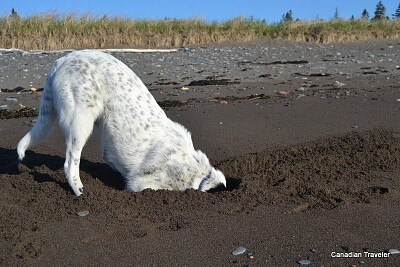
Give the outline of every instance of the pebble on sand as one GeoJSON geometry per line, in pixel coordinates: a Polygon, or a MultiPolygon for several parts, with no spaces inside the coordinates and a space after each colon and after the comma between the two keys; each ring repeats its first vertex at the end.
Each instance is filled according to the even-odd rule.
{"type": "Polygon", "coordinates": [[[332,85],[335,87],[341,87],[347,85],[344,83],[342,83],[338,81],[334,81],[336,82],[332,85]]]}
{"type": "Polygon", "coordinates": [[[285,91],[280,91],[276,93],[279,95],[289,95],[289,92],[285,91]]]}
{"type": "Polygon", "coordinates": [[[311,263],[311,261],[309,260],[300,260],[296,261],[298,264],[303,265],[307,265],[311,263]]]}
{"type": "Polygon", "coordinates": [[[233,250],[231,254],[234,255],[239,255],[244,253],[245,251],[246,253],[246,248],[242,247],[238,247],[237,249],[233,250]]]}
{"type": "Polygon", "coordinates": [[[11,109],[7,106],[9,105],[1,105],[0,108],[0,110],[9,110],[11,109]]]}
{"type": "Polygon", "coordinates": [[[18,101],[17,98],[13,97],[9,97],[5,98],[5,101],[18,101]]]}
{"type": "Polygon", "coordinates": [[[346,246],[341,246],[341,248],[345,251],[350,251],[351,250],[350,247],[346,246]]]}
{"type": "Polygon", "coordinates": [[[400,250],[396,249],[389,249],[385,251],[388,253],[393,254],[400,254],[400,250]]]}
{"type": "Polygon", "coordinates": [[[88,215],[89,213],[89,211],[87,210],[82,210],[84,211],[80,211],[76,213],[77,215],[83,217],[88,215]]]}

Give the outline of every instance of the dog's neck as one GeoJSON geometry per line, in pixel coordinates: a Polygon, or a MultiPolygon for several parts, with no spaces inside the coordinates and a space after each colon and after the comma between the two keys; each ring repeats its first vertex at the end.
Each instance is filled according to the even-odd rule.
{"type": "Polygon", "coordinates": [[[208,179],[210,179],[211,175],[211,169],[206,176],[202,179],[199,185],[198,190],[202,190],[202,189],[204,186],[208,179]]]}

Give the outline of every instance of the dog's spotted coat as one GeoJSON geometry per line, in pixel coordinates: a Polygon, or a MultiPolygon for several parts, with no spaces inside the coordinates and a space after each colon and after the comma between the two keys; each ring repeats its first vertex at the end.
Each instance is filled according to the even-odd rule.
{"type": "Polygon", "coordinates": [[[147,188],[158,189],[183,190],[190,188],[206,191],[221,184],[226,185],[225,177],[220,171],[213,168],[205,154],[194,149],[190,133],[181,125],[169,119],[142,82],[125,64],[108,54],[91,50],[84,50],[71,53],[57,60],[48,73],[37,122],[29,133],[22,138],[18,145],[19,159],[23,159],[27,149],[40,142],[50,134],[58,121],[66,137],[66,159],[64,167],[67,180],[77,197],[83,193],[83,187],[79,175],[79,164],[82,149],[94,128],[100,137],[104,160],[114,169],[127,179],[127,190],[141,191],[147,188]]]}

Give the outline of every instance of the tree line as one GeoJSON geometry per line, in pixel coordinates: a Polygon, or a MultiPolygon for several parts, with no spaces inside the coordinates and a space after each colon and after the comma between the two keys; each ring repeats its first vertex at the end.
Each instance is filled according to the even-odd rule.
{"type": "MultiPolygon", "coordinates": [[[[376,6],[375,12],[374,13],[374,17],[371,18],[371,20],[380,20],[385,19],[389,20],[390,18],[386,14],[386,8],[383,3],[382,1],[379,1],[376,6]]],[[[292,22],[294,19],[292,10],[287,11],[282,17],[282,21],[285,22],[292,22]]],[[[364,9],[361,14],[360,20],[364,21],[368,21],[370,20],[370,16],[367,10],[365,9],[364,9]]],[[[392,18],[395,19],[400,19],[400,2],[394,14],[392,14],[392,18]]],[[[333,17],[333,20],[337,20],[340,19],[338,8],[336,7],[333,17]]],[[[352,15],[350,19],[351,20],[355,20],[354,15],[352,15]]],[[[296,19],[297,22],[300,19],[296,19]]]]}

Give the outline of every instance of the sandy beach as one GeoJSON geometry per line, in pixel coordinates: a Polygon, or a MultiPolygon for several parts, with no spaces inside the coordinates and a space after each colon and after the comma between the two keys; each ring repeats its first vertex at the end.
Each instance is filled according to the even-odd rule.
{"type": "Polygon", "coordinates": [[[383,254],[390,249],[399,249],[400,223],[400,92],[400,40],[375,40],[323,45],[263,39],[244,43],[230,42],[182,48],[173,53],[111,53],[131,68],[143,81],[171,119],[184,125],[191,132],[195,148],[205,152],[213,164],[228,176],[228,188],[222,191],[207,193],[191,190],[182,192],[146,190],[140,193],[124,192],[124,179],[104,163],[101,157],[98,138],[93,134],[83,150],[79,173],[86,190],[82,197],[75,197],[65,179],[63,169],[65,154],[64,136],[59,129],[43,143],[29,150],[22,162],[17,161],[16,147],[19,140],[31,129],[36,117],[5,116],[22,107],[38,110],[46,73],[54,61],[66,53],[46,53],[0,52],[0,116],[0,266],[301,266],[400,266],[400,254],[383,254]],[[242,254],[231,255],[240,246],[247,250],[242,254]],[[80,211],[90,211],[87,216],[77,216],[80,211]]]}

